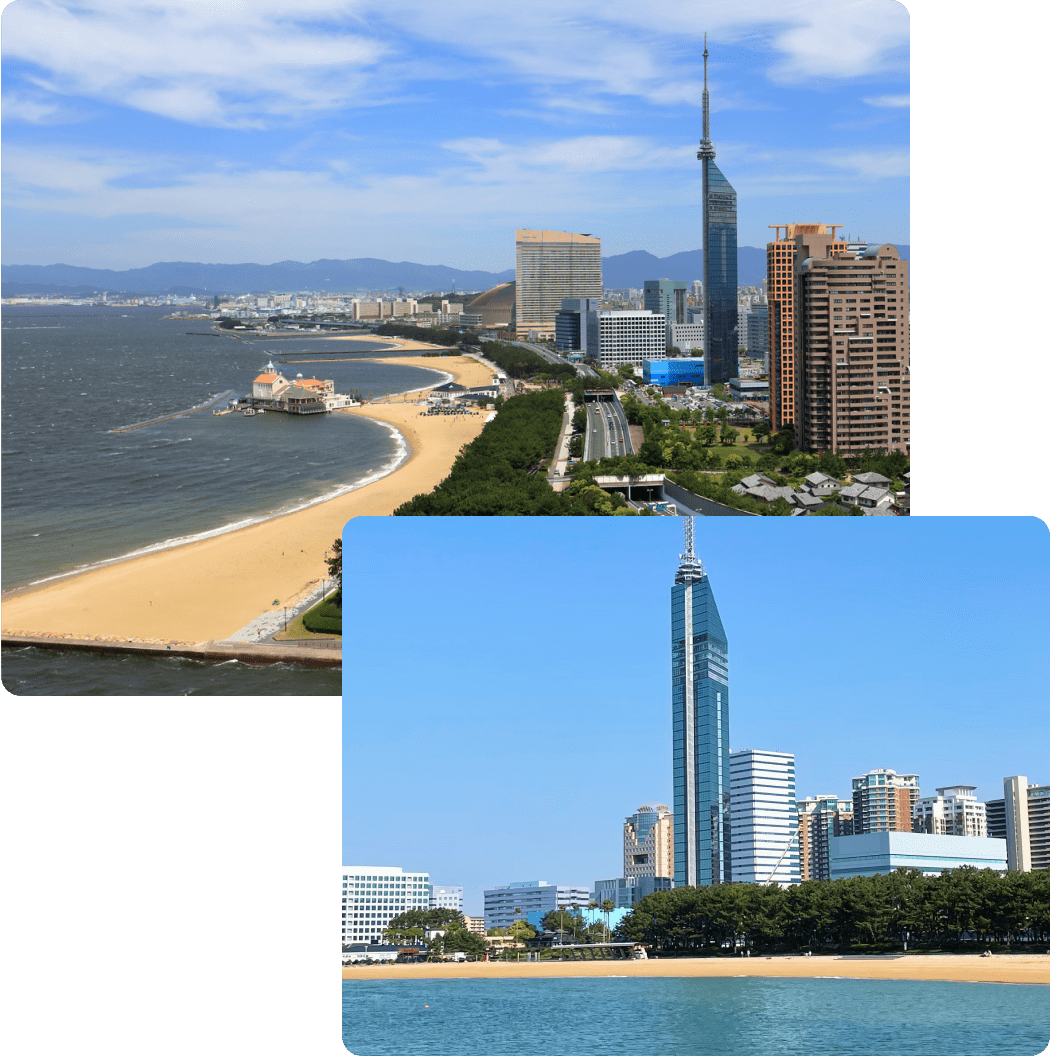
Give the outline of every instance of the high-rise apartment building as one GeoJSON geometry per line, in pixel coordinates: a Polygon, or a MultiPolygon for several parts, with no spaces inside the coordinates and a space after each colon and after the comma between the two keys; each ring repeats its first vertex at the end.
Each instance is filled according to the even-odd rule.
{"type": "Polygon", "coordinates": [[[912,831],[913,806],[919,797],[919,775],[898,775],[893,769],[878,769],[852,779],[852,791],[854,818],[854,834],[859,835],[874,832],[894,831],[907,832],[912,831]]]}
{"type": "Polygon", "coordinates": [[[623,830],[623,844],[624,878],[657,877],[673,877],[674,863],[674,832],[673,815],[666,805],[658,804],[645,804],[625,820],[623,830]]]}
{"type": "Polygon", "coordinates": [[[910,383],[908,262],[901,260],[894,245],[871,246],[860,255],[829,251],[833,239],[825,235],[797,236],[796,262],[794,356],[795,429],[797,446],[805,451],[856,454],[867,448],[910,452],[910,383]]]}
{"type": "Polygon", "coordinates": [[[405,873],[400,867],[358,866],[342,866],[342,943],[361,942],[379,942],[391,919],[411,909],[427,910],[430,906],[430,891],[429,874],[425,872],[405,873]]]}
{"type": "Polygon", "coordinates": [[[515,322],[517,335],[525,336],[534,331],[539,338],[555,336],[555,320],[564,298],[592,298],[599,300],[602,296],[601,240],[591,235],[542,230],[520,229],[516,231],[516,297],[515,322]]]}
{"type": "Polygon", "coordinates": [[[693,518],[685,517],[685,552],[681,557],[671,595],[671,642],[674,816],[674,886],[703,886],[731,881],[730,822],[728,645],[708,575],[694,551],[693,518]]]}
{"type": "Polygon", "coordinates": [[[705,348],[705,371],[708,385],[727,382],[738,375],[737,295],[737,194],[715,163],[715,148],[710,138],[709,97],[707,83],[707,67],[708,53],[705,33],[703,107],[703,133],[697,156],[702,166],[702,215],[705,348]]]}
{"type": "Polygon", "coordinates": [[[937,789],[937,796],[918,799],[913,807],[912,822],[912,831],[940,835],[975,836],[984,837],[988,836],[985,804],[977,800],[974,794],[976,786],[955,785],[937,789]]]}
{"type": "Polygon", "coordinates": [[[1029,785],[1026,776],[1013,776],[1004,779],[1004,799],[987,802],[988,836],[1006,838],[1008,869],[1017,871],[1050,870],[1050,785],[1029,785]]]}
{"type": "Polygon", "coordinates": [[[664,316],[669,327],[673,324],[686,322],[687,294],[686,282],[678,280],[659,279],[657,280],[645,280],[643,284],[644,308],[649,311],[664,316]]]}
{"type": "Polygon", "coordinates": [[[446,908],[461,912],[463,908],[463,886],[431,885],[430,908],[446,908]]]}
{"type": "Polygon", "coordinates": [[[793,754],[758,750],[732,751],[729,758],[731,810],[731,844],[732,880],[736,882],[792,884],[800,881],[799,851],[797,838],[798,820],[795,789],[795,763],[793,754]]]}
{"type": "Polygon", "coordinates": [[[852,801],[843,800],[833,795],[820,795],[815,797],[807,797],[798,801],[800,874],[802,881],[830,879],[830,836],[854,835],[852,801]]]}
{"type": "Polygon", "coordinates": [[[812,224],[768,225],[776,231],[775,241],[767,243],[767,262],[768,344],[770,383],[770,404],[771,426],[776,432],[796,422],[795,338],[796,332],[795,305],[796,262],[803,260],[798,240],[802,236],[830,236],[825,246],[826,252],[846,251],[847,242],[835,238],[836,225],[812,224]]]}

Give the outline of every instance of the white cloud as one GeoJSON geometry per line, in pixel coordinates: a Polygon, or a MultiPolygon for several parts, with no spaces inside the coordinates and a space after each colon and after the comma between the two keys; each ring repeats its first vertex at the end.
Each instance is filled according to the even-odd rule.
{"type": "Polygon", "coordinates": [[[873,107],[888,108],[906,108],[910,106],[910,95],[906,94],[900,94],[896,95],[885,95],[873,97],[867,97],[863,98],[863,102],[873,107]]]}
{"type": "Polygon", "coordinates": [[[907,150],[889,148],[885,150],[833,152],[822,152],[822,160],[832,167],[852,172],[861,177],[871,179],[894,177],[907,177],[909,173],[909,154],[907,150]]]}
{"type": "Polygon", "coordinates": [[[658,16],[635,0],[532,0],[493,11],[490,0],[449,0],[437,7],[429,0],[241,0],[19,0],[4,12],[4,54],[35,66],[38,87],[58,95],[89,97],[193,123],[233,127],[257,127],[329,110],[379,104],[402,94],[414,79],[433,77],[515,79],[534,88],[544,106],[586,112],[602,105],[597,95],[636,96],[658,105],[699,104],[699,59],[705,29],[712,37],[712,85],[718,106],[718,68],[728,53],[741,62],[760,61],[775,81],[861,77],[895,68],[907,43],[908,12],[893,0],[747,0],[713,0],[661,9],[658,16]]]}

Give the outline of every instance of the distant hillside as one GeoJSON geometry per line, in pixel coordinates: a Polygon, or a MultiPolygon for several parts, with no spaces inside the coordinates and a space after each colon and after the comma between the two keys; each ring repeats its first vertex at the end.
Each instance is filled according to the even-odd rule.
{"type": "Polygon", "coordinates": [[[177,262],[156,263],[147,267],[120,271],[65,265],[4,265],[0,270],[5,295],[10,284],[40,288],[51,286],[90,287],[100,290],[157,294],[186,290],[209,294],[230,294],[301,291],[347,293],[370,291],[397,291],[399,285],[414,291],[435,290],[444,292],[452,289],[481,291],[514,278],[513,269],[498,273],[462,270],[440,265],[424,265],[407,262],[394,263],[372,257],[346,260],[320,260],[305,264],[288,260],[273,264],[212,264],[177,262]]]}
{"type": "MultiPolygon", "coordinates": [[[[396,292],[399,285],[412,292],[452,290],[484,291],[515,278],[514,268],[499,272],[461,270],[446,266],[384,261],[375,257],[344,260],[319,260],[307,264],[288,260],[268,265],[167,262],[121,271],[65,265],[3,265],[0,269],[3,296],[46,292],[58,296],[107,291],[147,294],[199,295],[310,291],[353,293],[369,291],[396,292]]],[[[641,288],[645,279],[670,278],[690,281],[702,277],[702,251],[692,250],[661,258],[642,250],[603,258],[603,283],[606,288],[641,288]]],[[[765,276],[765,249],[745,246],[738,249],[738,284],[758,286],[765,276]]],[[[903,259],[909,259],[909,245],[897,246],[903,259]]]]}
{"type": "MultiPolygon", "coordinates": [[[[703,251],[698,249],[659,258],[645,251],[635,251],[615,256],[603,258],[603,285],[607,288],[641,288],[645,280],[663,278],[684,280],[690,282],[703,276],[703,251]]],[[[766,276],[766,252],[764,248],[741,246],[738,250],[738,284],[744,286],[758,286],[766,276]]],[[[910,246],[897,245],[902,259],[908,259],[910,246]]]]}

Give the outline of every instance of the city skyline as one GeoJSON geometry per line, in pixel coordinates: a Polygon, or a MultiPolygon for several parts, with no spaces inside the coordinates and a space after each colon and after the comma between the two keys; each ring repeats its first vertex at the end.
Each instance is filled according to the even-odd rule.
{"type": "MultiPolygon", "coordinates": [[[[343,632],[359,642],[367,663],[355,672],[344,715],[344,858],[428,870],[434,882],[463,885],[466,912],[478,914],[482,889],[529,879],[575,885],[622,875],[622,823],[640,802],[672,803],[668,584],[681,550],[680,519],[652,520],[475,519],[351,523],[347,536],[369,565],[348,573],[347,589],[357,599],[343,632]],[[403,560],[409,552],[435,584],[420,595],[411,626],[436,628],[429,636],[389,636],[389,628],[402,625],[403,560]],[[355,794],[383,786],[384,811],[373,821],[355,794]],[[406,763],[418,777],[402,784],[389,776],[406,763]],[[488,613],[485,595],[500,599],[496,621],[488,613]]],[[[965,781],[982,801],[1001,798],[1003,777],[1017,773],[1045,783],[1042,762],[1050,754],[1041,666],[1048,619],[1040,601],[1050,580],[1050,538],[1037,519],[875,519],[800,526],[793,519],[698,520],[696,551],[717,583],[720,615],[733,649],[732,748],[790,752],[796,757],[797,797],[831,794],[849,800],[852,778],[882,766],[919,775],[923,794],[965,781]],[[858,735],[850,714],[875,707],[881,720],[858,735]],[[991,659],[974,667],[974,638],[991,659]]]]}
{"type": "Polygon", "coordinates": [[[270,0],[246,10],[170,0],[159,5],[121,4],[119,20],[106,0],[68,8],[23,0],[5,11],[5,229],[7,262],[125,268],[165,260],[309,260],[371,256],[499,271],[512,265],[504,232],[523,227],[595,232],[611,254],[644,248],[660,256],[700,247],[700,174],[693,158],[701,128],[703,33],[711,40],[711,80],[721,156],[741,197],[741,244],[761,246],[771,219],[825,213],[829,195],[856,235],[908,243],[908,12],[893,0],[870,0],[845,12],[835,4],[705,3],[653,19],[641,8],[540,0],[502,13],[498,31],[472,0],[445,5],[438,20],[415,0],[393,5],[318,0],[294,12],[270,0]]]}

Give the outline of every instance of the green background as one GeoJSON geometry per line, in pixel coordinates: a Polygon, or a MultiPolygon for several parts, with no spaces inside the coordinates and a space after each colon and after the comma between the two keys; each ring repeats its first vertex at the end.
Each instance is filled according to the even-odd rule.
{"type": "MultiPolygon", "coordinates": [[[[18,1056],[72,1052],[110,1054],[341,1054],[336,879],[339,862],[340,699],[17,699],[3,691],[0,709],[3,788],[4,1038],[18,1056]]],[[[1044,188],[1043,145],[1044,96],[1042,39],[1031,19],[1037,4],[913,1],[913,171],[914,433],[917,514],[1048,514],[1043,419],[1048,370],[1043,312],[1042,236],[1028,211],[1044,188]]]]}

